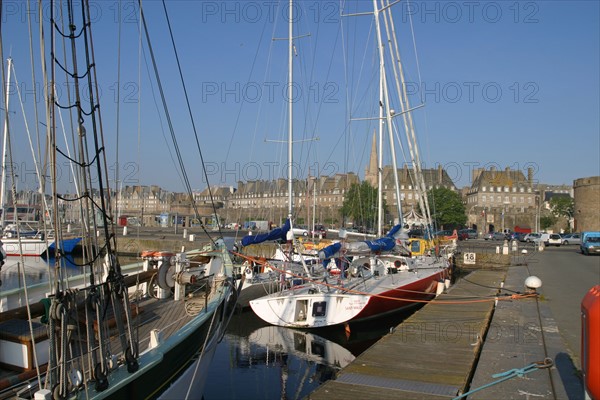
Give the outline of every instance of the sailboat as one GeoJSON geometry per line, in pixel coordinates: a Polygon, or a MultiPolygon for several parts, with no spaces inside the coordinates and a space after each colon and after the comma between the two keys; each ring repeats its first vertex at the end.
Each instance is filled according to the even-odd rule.
{"type": "MultiPolygon", "coordinates": [[[[238,306],[247,307],[250,301],[262,296],[277,292],[303,284],[305,279],[311,279],[323,272],[324,268],[309,268],[306,264],[316,264],[318,258],[314,255],[301,254],[297,250],[298,244],[295,238],[295,228],[293,223],[294,201],[293,168],[293,145],[294,141],[293,130],[293,99],[288,99],[287,167],[288,216],[283,226],[276,228],[265,234],[244,236],[240,244],[242,248],[270,241],[286,242],[286,249],[278,247],[272,258],[259,260],[254,257],[247,257],[238,275],[241,279],[238,306]]],[[[294,52],[293,35],[293,1],[289,0],[288,40],[288,87],[293,89],[293,56],[294,52]]]]}
{"type": "MultiPolygon", "coordinates": [[[[65,84],[73,85],[75,96],[67,107],[72,108],[76,119],[77,153],[68,159],[76,160],[77,170],[73,177],[82,189],[79,200],[85,228],[89,231],[104,230],[104,235],[90,235],[83,249],[83,274],[76,286],[66,281],[61,270],[62,241],[57,241],[56,279],[51,282],[50,292],[37,304],[31,303],[25,289],[25,306],[0,313],[0,397],[37,398],[167,398],[202,397],[208,369],[218,342],[224,333],[236,300],[232,277],[233,265],[224,239],[214,238],[203,248],[193,252],[177,253],[146,251],[142,253],[142,262],[131,267],[121,266],[117,253],[116,218],[111,207],[106,150],[101,120],[96,70],[100,64],[92,51],[92,19],[88,0],[77,3],[69,1],[54,6],[49,19],[39,19],[40,38],[44,38],[44,25],[53,34],[65,34],[59,28],[68,26],[69,35],[65,35],[64,48],[58,48],[60,40],[46,42],[52,56],[67,51],[73,62],[61,64],[60,68],[65,74],[65,84]],[[59,15],[69,17],[68,21],[55,20],[54,8],[60,8],[59,15]],[[81,93],[83,81],[89,90],[85,101],[81,93]],[[77,69],[83,65],[85,73],[77,69]]],[[[57,140],[54,112],[58,104],[54,84],[59,77],[58,59],[50,57],[51,69],[42,62],[46,105],[46,126],[52,168],[49,175],[57,183],[57,167],[61,153],[57,140]]],[[[61,196],[53,184],[51,209],[57,210],[61,196]]],[[[61,223],[55,212],[53,216],[58,237],[61,223]]],[[[147,29],[142,10],[142,28],[147,29]]]]}
{"type": "MultiPolygon", "coordinates": [[[[2,152],[2,169],[0,193],[0,205],[2,209],[0,213],[0,226],[2,239],[6,255],[11,256],[49,256],[54,254],[56,247],[54,240],[54,230],[44,230],[40,225],[40,217],[44,214],[40,206],[29,199],[22,205],[16,197],[16,176],[12,167],[10,168],[11,182],[13,187],[12,206],[6,203],[7,192],[8,166],[13,164],[9,146],[10,140],[9,119],[7,115],[4,122],[2,152]]],[[[7,111],[10,103],[10,96],[11,78],[15,68],[10,56],[7,60],[7,75],[4,101],[7,111]]],[[[62,237],[62,245],[63,253],[71,253],[83,238],[72,235],[68,238],[62,237]]],[[[44,209],[48,209],[44,196],[37,196],[44,205],[44,209]]],[[[15,82],[17,89],[20,83],[15,82]]]]}
{"type": "MultiPolygon", "coordinates": [[[[402,230],[402,213],[399,209],[400,223],[379,239],[359,242],[344,242],[336,243],[320,251],[321,258],[327,263],[334,258],[342,266],[340,275],[335,279],[313,280],[302,286],[272,294],[250,302],[251,309],[264,321],[274,325],[299,328],[318,328],[377,318],[430,300],[449,277],[450,265],[447,258],[431,253],[426,256],[412,257],[404,246],[404,234],[402,230]]],[[[375,24],[379,51],[380,69],[380,143],[382,143],[382,125],[386,121],[395,172],[397,172],[393,147],[392,118],[395,112],[391,109],[384,67],[384,49],[379,20],[380,11],[377,7],[377,1],[373,0],[375,24]]],[[[380,150],[379,187],[379,218],[378,231],[381,232],[382,220],[381,172],[382,168],[380,150]]],[[[396,174],[396,189],[399,208],[400,202],[398,179],[396,174]]]]}

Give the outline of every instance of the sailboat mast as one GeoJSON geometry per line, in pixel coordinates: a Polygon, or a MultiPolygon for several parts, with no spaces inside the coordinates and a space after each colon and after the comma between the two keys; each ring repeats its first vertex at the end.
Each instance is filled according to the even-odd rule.
{"type": "Polygon", "coordinates": [[[383,217],[383,136],[384,114],[383,83],[383,74],[384,72],[382,63],[380,64],[379,89],[379,108],[378,145],[378,191],[378,209],[377,232],[377,237],[382,237],[383,217]]]}
{"type": "Polygon", "coordinates": [[[380,11],[377,7],[377,0],[373,0],[374,14],[379,54],[380,70],[380,87],[383,92],[383,104],[381,107],[385,113],[385,121],[387,126],[394,176],[395,186],[395,190],[397,202],[399,220],[399,224],[403,226],[403,217],[401,207],[400,189],[395,150],[392,127],[392,112],[390,108],[389,93],[385,76],[384,50],[385,50],[381,35],[381,30],[379,18],[380,11]]]}
{"type": "Polygon", "coordinates": [[[2,170],[0,194],[0,207],[2,207],[0,230],[4,226],[6,211],[5,207],[6,199],[6,183],[7,175],[6,177],[7,159],[7,143],[9,131],[9,119],[8,115],[9,111],[9,94],[11,75],[12,58],[11,60],[10,56],[7,60],[7,70],[8,68],[7,76],[4,107],[5,109],[4,132],[3,137],[2,164],[2,170]]]}
{"type": "Polygon", "coordinates": [[[293,148],[292,149],[293,142],[293,92],[292,94],[293,86],[293,22],[294,18],[293,11],[293,0],[289,0],[288,43],[288,216],[291,226],[293,226],[292,220],[293,208],[293,183],[292,178],[293,148]]]}

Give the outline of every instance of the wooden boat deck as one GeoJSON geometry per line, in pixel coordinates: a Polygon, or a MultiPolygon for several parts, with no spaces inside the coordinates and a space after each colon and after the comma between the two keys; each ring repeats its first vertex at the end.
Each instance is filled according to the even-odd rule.
{"type": "MultiPolygon", "coordinates": [[[[147,297],[138,302],[130,301],[132,328],[134,339],[138,338],[139,353],[146,351],[150,343],[151,331],[156,329],[160,331],[162,341],[166,340],[194,318],[200,312],[205,308],[206,303],[205,290],[200,288],[193,297],[186,296],[184,301],[174,301],[172,295],[166,299],[162,299],[147,297]]],[[[1,366],[0,371],[0,399],[16,396],[18,388],[29,382],[32,384],[35,391],[37,384],[35,371],[19,371],[1,366]]],[[[108,346],[104,347],[104,351],[122,358],[123,351],[118,331],[112,310],[108,310],[105,315],[103,329],[109,331],[110,339],[108,346]]],[[[81,308],[78,313],[78,333],[74,339],[72,349],[73,353],[85,352],[87,348],[85,316],[85,311],[81,308]]],[[[78,357],[74,353],[73,360],[75,366],[84,365],[83,369],[90,371],[88,357],[78,357]]],[[[98,337],[97,326],[94,330],[97,339],[98,337]]],[[[41,318],[36,318],[34,322],[39,322],[41,318]]],[[[89,373],[85,373],[84,376],[89,377],[89,373]]],[[[26,331],[23,335],[29,335],[26,331]]],[[[44,329],[48,329],[47,324],[44,329]]]]}
{"type": "Polygon", "coordinates": [[[397,327],[394,332],[384,337],[340,372],[335,380],[329,380],[306,398],[317,400],[346,400],[352,398],[402,399],[415,400],[451,398],[462,392],[469,381],[477,355],[482,344],[482,337],[488,326],[494,309],[494,301],[458,304],[460,300],[494,296],[507,272],[498,270],[475,271],[436,299],[457,301],[457,305],[433,301],[397,327]]]}

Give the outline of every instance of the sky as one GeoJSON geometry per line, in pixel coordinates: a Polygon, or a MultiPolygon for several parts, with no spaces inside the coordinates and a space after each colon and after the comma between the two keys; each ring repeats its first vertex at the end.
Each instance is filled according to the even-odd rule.
{"type": "MultiPolygon", "coordinates": [[[[391,7],[411,106],[422,160],[427,169],[443,165],[459,188],[470,185],[473,168],[534,169],[536,182],[571,185],[576,178],[600,175],[600,3],[596,1],[405,1],[391,7]]],[[[137,2],[90,1],[95,62],[107,159],[113,185],[158,185],[171,191],[185,191],[169,127],[170,120],[192,189],[204,189],[207,179],[213,186],[234,185],[245,180],[287,178],[287,162],[288,90],[287,40],[288,32],[287,1],[170,1],[165,2],[193,118],[191,123],[162,2],[151,0],[142,4],[170,118],[165,117],[145,35],[141,37],[137,2]],[[201,172],[200,147],[206,171],[201,172]]],[[[377,129],[379,64],[373,15],[349,16],[345,14],[372,12],[372,1],[306,1],[295,4],[293,119],[294,131],[293,178],[351,172],[364,176],[373,134],[377,129]]],[[[37,190],[38,186],[25,120],[36,149],[36,125],[42,134],[45,122],[41,90],[35,102],[32,87],[42,88],[37,14],[32,14],[35,72],[32,77],[26,1],[2,1],[2,56],[13,60],[18,83],[11,81],[9,112],[12,152],[19,189],[37,190]]],[[[399,166],[408,160],[401,116],[395,119],[399,141],[395,143],[399,166]]],[[[58,187],[72,192],[68,160],[59,159],[58,187]]],[[[393,109],[400,110],[390,60],[386,54],[386,73],[393,109]]],[[[71,100],[64,78],[57,78],[57,98],[63,108],[71,100]]],[[[45,37],[49,48],[49,2],[43,9],[45,37]]],[[[68,108],[61,110],[67,137],[71,137],[68,108]]],[[[85,71],[82,41],[78,40],[78,68],[85,71]]],[[[385,164],[390,164],[390,147],[387,137],[384,141],[385,164]]],[[[89,116],[84,123],[88,139],[93,130],[89,116]]],[[[57,54],[63,55],[62,39],[57,37],[57,54]]],[[[66,152],[67,148],[60,129],[59,147],[66,152]]]]}

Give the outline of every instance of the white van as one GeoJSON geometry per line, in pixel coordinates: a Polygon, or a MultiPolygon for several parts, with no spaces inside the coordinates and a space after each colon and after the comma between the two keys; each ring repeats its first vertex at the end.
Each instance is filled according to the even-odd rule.
{"type": "Polygon", "coordinates": [[[542,233],[538,235],[540,236],[532,239],[532,242],[538,245],[541,243],[542,243],[547,246],[550,235],[549,233],[542,233]]]}

